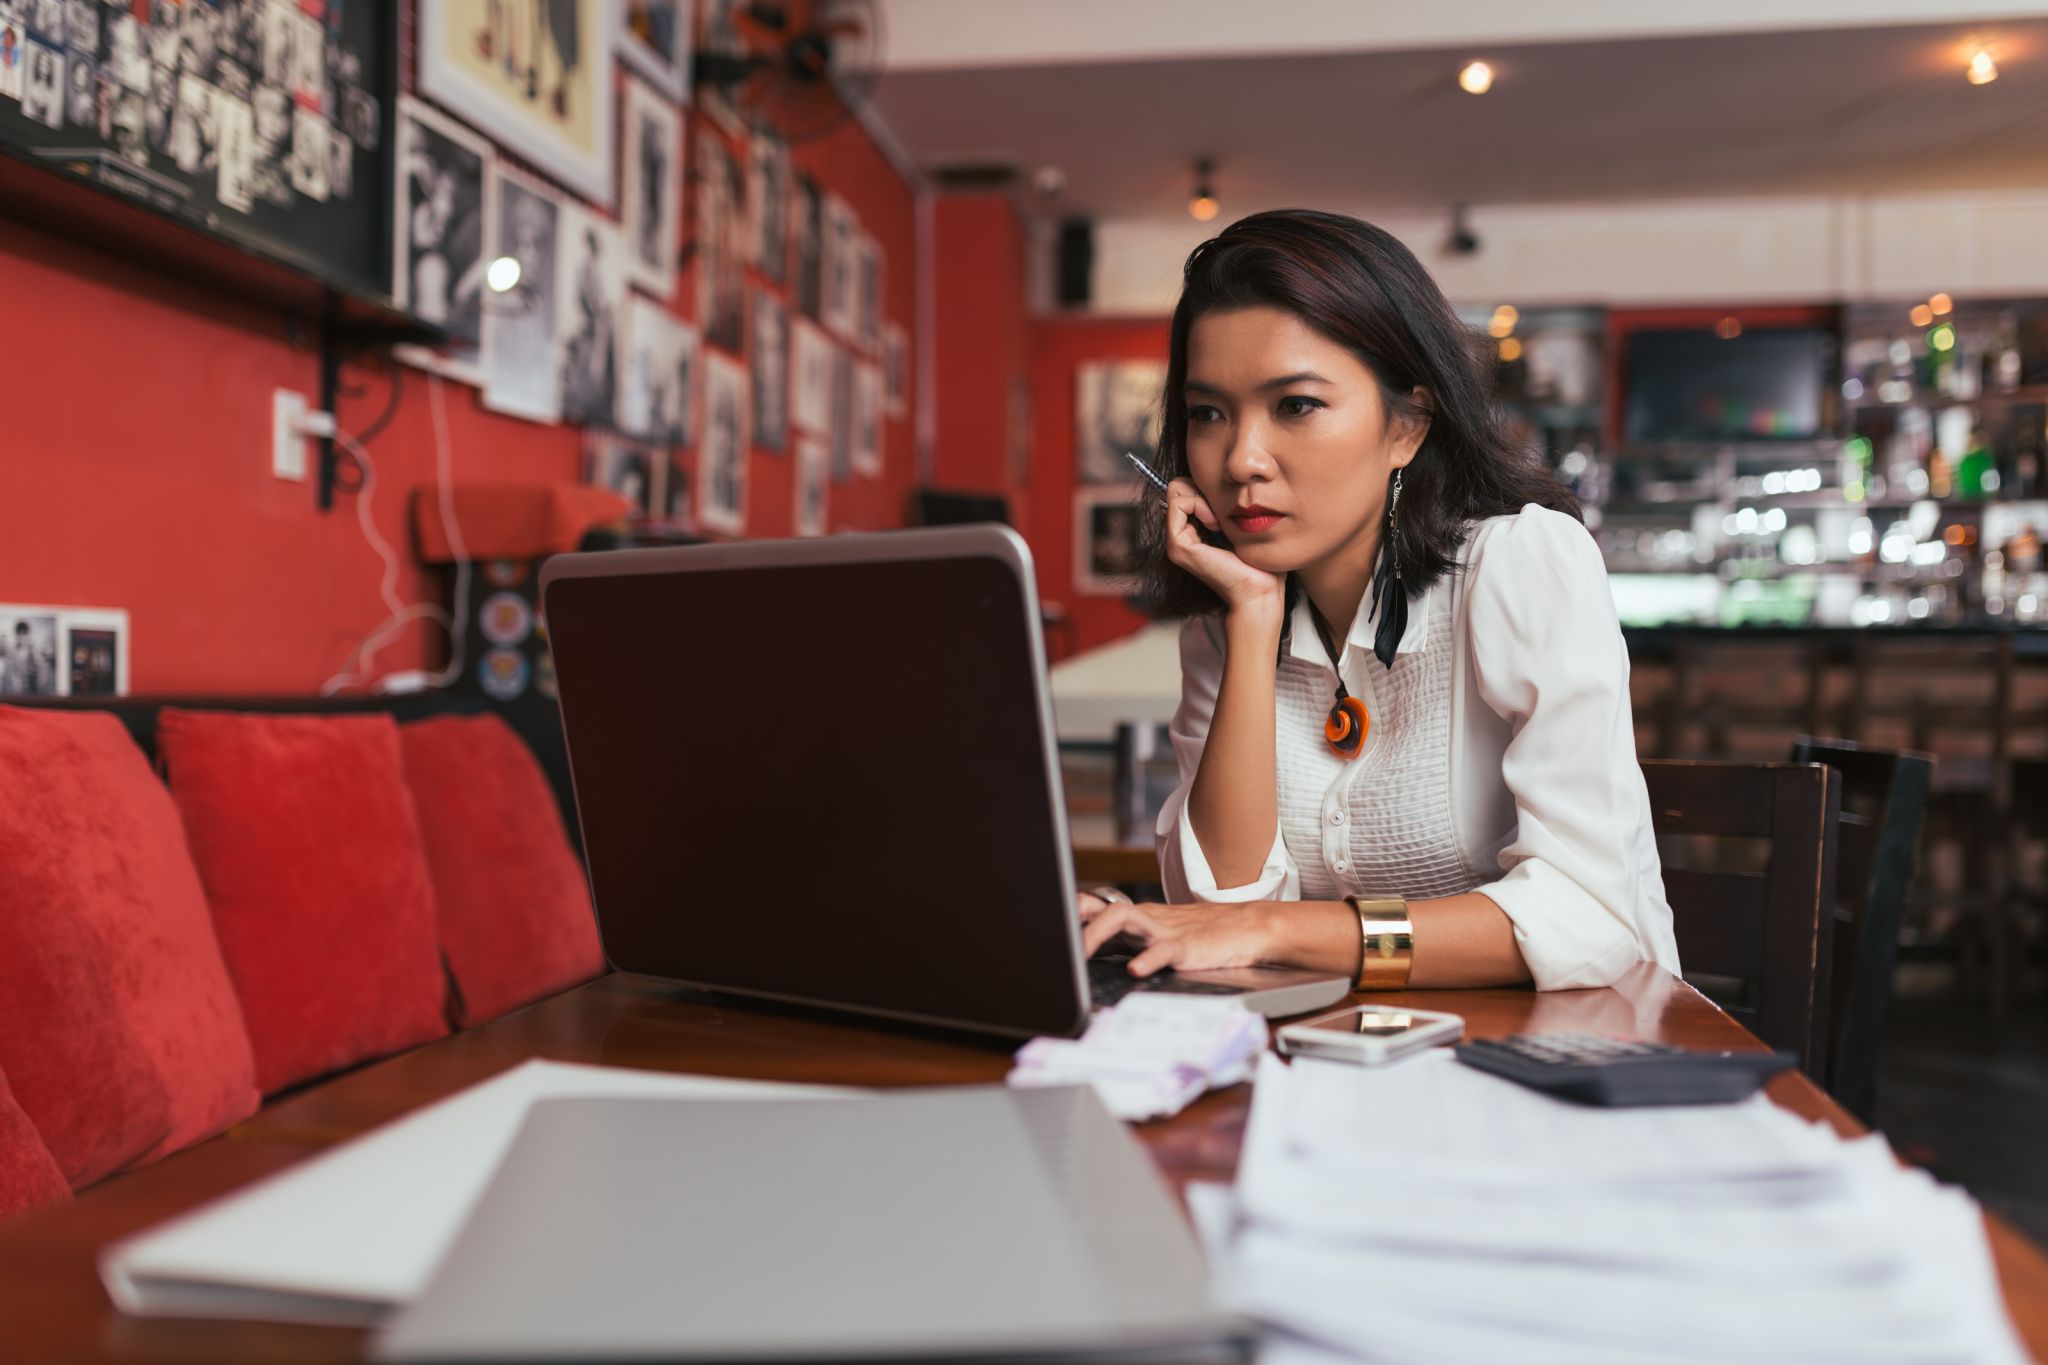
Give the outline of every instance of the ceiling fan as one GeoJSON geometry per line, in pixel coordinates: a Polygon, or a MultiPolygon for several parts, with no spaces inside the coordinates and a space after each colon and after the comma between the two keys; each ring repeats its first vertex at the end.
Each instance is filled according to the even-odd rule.
{"type": "Polygon", "coordinates": [[[714,0],[704,40],[693,59],[693,81],[698,88],[718,91],[749,123],[772,128],[792,143],[820,137],[848,119],[872,97],[882,75],[882,22],[876,0],[714,0]]]}

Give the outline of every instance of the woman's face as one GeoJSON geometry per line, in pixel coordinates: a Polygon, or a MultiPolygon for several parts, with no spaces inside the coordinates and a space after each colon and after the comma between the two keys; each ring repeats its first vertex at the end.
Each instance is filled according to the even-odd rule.
{"type": "Polygon", "coordinates": [[[1190,326],[1186,374],[1186,449],[1190,474],[1239,556],[1272,573],[1293,572],[1347,554],[1368,557],[1375,547],[1391,472],[1410,463],[1426,432],[1426,423],[1399,420],[1386,411],[1375,374],[1352,353],[1282,309],[1260,306],[1203,315],[1190,326]]]}

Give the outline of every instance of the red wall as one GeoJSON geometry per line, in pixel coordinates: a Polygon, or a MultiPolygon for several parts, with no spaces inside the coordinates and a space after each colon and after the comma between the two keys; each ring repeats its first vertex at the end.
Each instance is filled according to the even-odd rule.
{"type": "Polygon", "coordinates": [[[1031,370],[1034,405],[1034,457],[1032,473],[1032,543],[1044,596],[1065,606],[1071,624],[1048,637],[1058,657],[1098,646],[1140,629],[1147,621],[1114,596],[1082,596],[1073,590],[1076,439],[1075,372],[1089,361],[1116,359],[1166,360],[1170,324],[1167,319],[1050,318],[1037,321],[1031,331],[1031,370]]]}
{"type": "MultiPolygon", "coordinates": [[[[0,219],[0,389],[8,398],[0,439],[0,602],[125,608],[131,615],[132,690],[139,693],[309,693],[339,669],[356,642],[386,617],[377,590],[379,564],[358,527],[352,498],[325,515],[316,510],[313,484],[281,481],[270,475],[270,395],[277,386],[317,394],[315,354],[290,339],[282,316],[236,305],[118,259],[0,219]]],[[[818,143],[795,148],[795,164],[847,199],[885,250],[888,318],[911,331],[916,289],[914,195],[862,131],[849,124],[818,143]]],[[[457,480],[564,482],[580,477],[581,432],[483,412],[472,389],[450,382],[445,389],[457,480]]],[[[403,515],[412,489],[433,484],[434,456],[427,376],[408,369],[400,411],[371,447],[380,476],[371,511],[405,563],[398,593],[408,602],[436,596],[440,580],[413,565],[403,515]]],[[[899,419],[885,425],[886,476],[832,487],[829,519],[834,530],[899,526],[913,474],[910,422],[899,419]]],[[[749,472],[749,534],[788,535],[794,525],[792,456],[754,453],[749,472]]],[[[415,627],[378,657],[379,670],[438,664],[445,647],[436,630],[415,627]]],[[[382,408],[386,383],[382,370],[345,373],[369,392],[340,406],[340,425],[360,431],[382,408]]],[[[696,291],[685,271],[677,311],[692,316],[696,291]]]]}
{"type": "Polygon", "coordinates": [[[1013,470],[1010,455],[1013,391],[1029,380],[1031,331],[1027,307],[1027,240],[1021,220],[1008,197],[1000,194],[948,194],[934,199],[934,332],[932,340],[935,430],[933,484],[951,490],[1000,493],[1010,498],[1014,525],[1029,539],[1037,522],[1032,499],[1037,463],[1013,470]]]}

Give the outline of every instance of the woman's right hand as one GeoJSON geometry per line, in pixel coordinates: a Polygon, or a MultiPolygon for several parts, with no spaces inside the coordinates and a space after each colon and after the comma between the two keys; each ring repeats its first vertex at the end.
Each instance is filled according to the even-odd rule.
{"type": "Polygon", "coordinates": [[[1195,485],[1185,477],[1173,480],[1166,491],[1166,545],[1168,560],[1190,573],[1217,593],[1231,613],[1243,608],[1270,605],[1277,608],[1284,600],[1284,578],[1246,563],[1232,549],[1213,546],[1202,539],[1197,526],[1220,532],[1219,520],[1195,485]]]}

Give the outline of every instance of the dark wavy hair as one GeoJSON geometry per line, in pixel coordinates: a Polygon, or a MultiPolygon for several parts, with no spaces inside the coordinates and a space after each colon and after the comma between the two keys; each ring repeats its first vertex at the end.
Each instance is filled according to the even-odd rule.
{"type": "MultiPolygon", "coordinates": [[[[1397,545],[1383,544],[1381,554],[1397,553],[1401,583],[1413,597],[1453,568],[1472,522],[1536,504],[1583,519],[1577,499],[1535,448],[1517,442],[1496,401],[1484,340],[1459,320],[1432,278],[1410,250],[1386,231],[1353,217],[1292,208],[1248,216],[1194,249],[1185,264],[1183,289],[1173,316],[1161,440],[1152,466],[1166,480],[1187,477],[1185,388],[1190,328],[1198,317],[1257,305],[1283,309],[1355,355],[1375,375],[1388,417],[1427,418],[1429,432],[1403,475],[1397,545]],[[1419,387],[1431,400],[1419,406],[1411,394],[1419,387]]],[[[1164,494],[1149,486],[1141,497],[1139,605],[1157,617],[1180,618],[1221,609],[1214,591],[1166,558],[1164,494]]]]}

